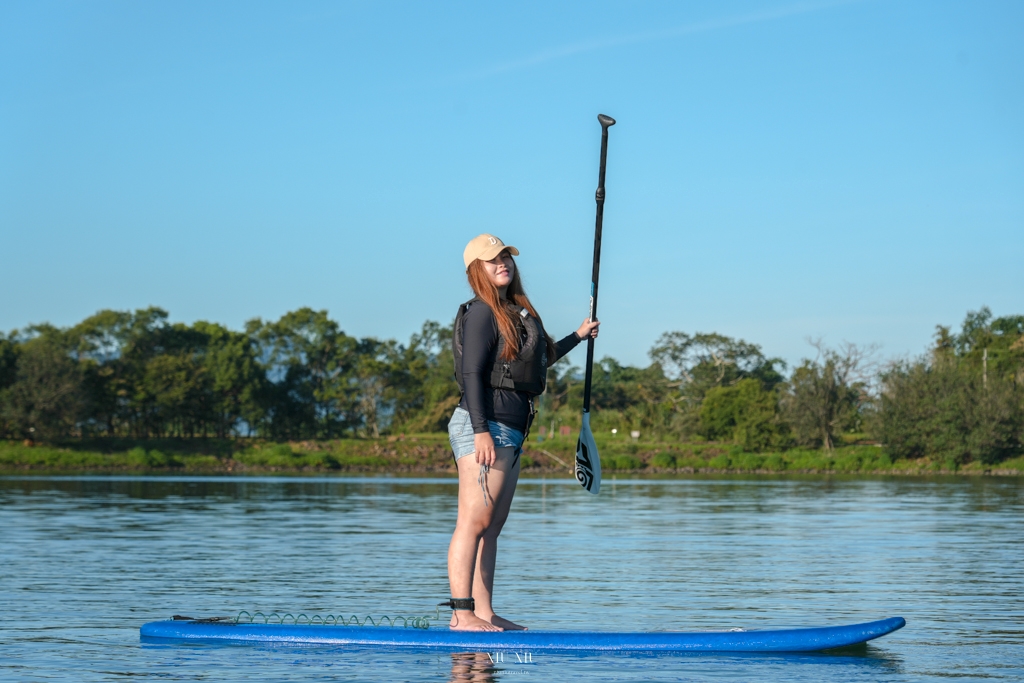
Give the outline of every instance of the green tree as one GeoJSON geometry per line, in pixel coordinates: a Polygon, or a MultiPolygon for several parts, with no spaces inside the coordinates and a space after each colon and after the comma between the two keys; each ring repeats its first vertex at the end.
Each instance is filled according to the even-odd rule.
{"type": "Polygon", "coordinates": [[[183,351],[172,353],[162,353],[149,358],[134,397],[137,404],[145,407],[147,433],[157,436],[192,436],[201,431],[201,425],[212,417],[209,412],[210,378],[197,354],[183,351]]]}
{"type": "Polygon", "coordinates": [[[700,412],[701,433],[707,438],[714,440],[730,440],[740,445],[747,451],[756,452],[786,446],[788,430],[780,419],[776,391],[764,389],[760,381],[753,378],[746,378],[729,387],[714,387],[708,390],[701,405],[700,412]]]}
{"type": "Polygon", "coordinates": [[[958,333],[945,326],[937,326],[934,346],[929,354],[916,360],[896,363],[883,373],[880,405],[872,425],[874,432],[893,456],[907,458],[929,456],[957,464],[973,461],[995,463],[1020,453],[1024,442],[1024,316],[1011,316],[994,319],[987,306],[967,314],[958,333]]]}
{"type": "MultiPolygon", "coordinates": [[[[657,432],[663,430],[666,422],[665,405],[670,389],[661,367],[656,363],[644,368],[623,365],[611,357],[606,357],[594,366],[592,389],[591,408],[593,412],[592,423],[595,429],[625,428],[636,429],[642,432],[657,432]]],[[[584,384],[578,381],[574,383],[569,393],[569,401],[575,408],[575,414],[581,410],[584,384]]]]}
{"type": "Polygon", "coordinates": [[[168,426],[162,423],[163,418],[155,402],[154,387],[147,387],[147,373],[152,380],[157,376],[149,367],[151,360],[167,352],[168,313],[163,309],[151,307],[137,310],[123,321],[123,327],[115,328],[114,332],[121,338],[119,357],[111,363],[113,372],[111,376],[112,389],[117,398],[118,420],[122,426],[121,432],[140,438],[169,432],[168,426]]]}
{"type": "Polygon", "coordinates": [[[203,365],[210,382],[209,389],[212,393],[212,413],[215,435],[222,438],[240,430],[243,424],[250,435],[266,416],[266,397],[268,388],[265,375],[258,362],[255,343],[248,335],[231,331],[219,325],[202,322],[194,324],[195,329],[206,336],[206,352],[203,359],[203,365]]]}
{"type": "Polygon", "coordinates": [[[742,379],[751,378],[759,380],[765,389],[770,389],[784,380],[778,369],[786,367],[782,360],[777,358],[766,358],[758,345],[714,333],[697,333],[692,336],[683,332],[668,332],[661,336],[649,352],[650,358],[661,366],[667,376],[680,382],[686,392],[699,400],[709,388],[732,385],[742,379]]]}
{"type": "Polygon", "coordinates": [[[983,384],[990,379],[1001,379],[1022,382],[1024,369],[1024,349],[1021,341],[1024,337],[1024,316],[1008,316],[994,319],[989,308],[984,306],[978,311],[972,311],[967,314],[958,334],[952,335],[953,347],[958,364],[965,365],[980,374],[983,384]]]}
{"type": "Polygon", "coordinates": [[[228,331],[222,326],[200,321],[191,326],[169,323],[167,312],[155,307],[134,312],[101,311],[71,329],[69,334],[82,367],[88,403],[88,417],[83,423],[83,431],[119,435],[131,434],[138,437],[169,435],[186,436],[227,435],[260,419],[265,398],[261,392],[266,379],[256,361],[254,344],[246,335],[228,331]]]}
{"type": "Polygon", "coordinates": [[[771,391],[784,380],[781,371],[786,365],[781,359],[765,357],[758,345],[714,333],[697,333],[693,335],[676,331],[663,334],[649,352],[649,356],[663,371],[675,391],[666,395],[661,409],[671,430],[683,435],[701,432],[700,406],[710,389],[732,386],[745,379],[756,379],[764,390],[771,391]]]}
{"type": "Polygon", "coordinates": [[[410,432],[441,432],[446,430],[449,419],[461,396],[454,376],[453,357],[451,348],[452,324],[445,326],[433,321],[426,321],[420,332],[413,335],[408,346],[402,352],[402,380],[395,388],[396,397],[391,431],[400,430],[410,432]]]}
{"type": "Polygon", "coordinates": [[[895,364],[884,374],[881,405],[875,431],[892,456],[903,459],[930,456],[960,464],[975,460],[986,463],[995,463],[1019,453],[1021,448],[1021,432],[1024,419],[1021,408],[1021,391],[1013,382],[991,380],[986,387],[976,369],[953,363],[931,363],[919,360],[895,364]]]}
{"type": "Polygon", "coordinates": [[[260,361],[270,385],[267,419],[260,429],[275,438],[335,438],[357,423],[358,391],[353,387],[351,374],[356,361],[358,341],[341,331],[336,322],[329,319],[326,312],[303,308],[283,315],[278,321],[265,323],[258,319],[247,322],[246,331],[258,348],[260,361]]]}
{"type": "Polygon", "coordinates": [[[18,428],[18,424],[13,413],[5,408],[5,391],[14,384],[17,378],[17,362],[20,349],[16,332],[9,335],[0,333],[0,438],[14,436],[18,428]]]}
{"type": "Polygon", "coordinates": [[[419,360],[413,355],[407,355],[404,348],[393,340],[382,341],[372,338],[365,338],[359,341],[356,351],[352,379],[357,398],[356,411],[360,420],[359,426],[366,436],[377,438],[393,417],[400,397],[409,395],[402,390],[416,383],[412,381],[409,364],[419,360]]]}
{"type": "Polygon", "coordinates": [[[8,385],[0,391],[0,413],[9,433],[20,438],[38,438],[42,440],[57,440],[71,435],[83,411],[82,390],[82,376],[78,363],[71,357],[65,336],[53,326],[41,325],[29,329],[30,338],[22,342],[17,353],[5,352],[5,373],[10,373],[11,355],[16,356],[16,366],[12,383],[9,376],[4,380],[8,385]]]}
{"type": "Polygon", "coordinates": [[[78,360],[82,365],[84,389],[87,403],[86,418],[83,422],[83,432],[114,435],[121,432],[126,423],[126,398],[130,392],[127,380],[123,375],[125,364],[122,360],[124,345],[129,341],[133,318],[132,313],[107,310],[102,310],[73,327],[69,332],[78,360]]]}
{"type": "Polygon", "coordinates": [[[845,344],[838,349],[828,349],[816,341],[817,358],[804,360],[791,376],[784,404],[785,417],[792,427],[795,438],[802,445],[833,450],[839,433],[856,427],[861,417],[861,409],[867,399],[865,366],[872,351],[859,348],[852,344],[845,344]]]}

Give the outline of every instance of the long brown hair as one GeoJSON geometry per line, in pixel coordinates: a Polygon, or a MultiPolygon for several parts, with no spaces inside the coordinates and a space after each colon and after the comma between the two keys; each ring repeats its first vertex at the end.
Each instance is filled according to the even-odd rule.
{"type": "Polygon", "coordinates": [[[519,312],[511,310],[511,304],[525,309],[537,320],[543,335],[549,361],[554,358],[555,348],[543,325],[540,317],[526,295],[521,282],[518,267],[514,264],[512,278],[506,290],[506,300],[502,302],[498,288],[488,276],[480,259],[473,261],[467,269],[467,277],[470,285],[476,295],[491,309],[498,326],[499,331],[505,343],[501,356],[501,360],[513,360],[519,352],[520,339],[516,331],[515,317],[519,312]]]}

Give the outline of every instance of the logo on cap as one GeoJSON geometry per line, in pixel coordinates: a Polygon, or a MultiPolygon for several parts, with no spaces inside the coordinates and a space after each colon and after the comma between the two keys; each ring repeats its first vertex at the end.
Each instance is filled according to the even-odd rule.
{"type": "Polygon", "coordinates": [[[491,245],[495,245],[497,244],[497,240],[494,237],[490,237],[488,238],[491,245]]]}

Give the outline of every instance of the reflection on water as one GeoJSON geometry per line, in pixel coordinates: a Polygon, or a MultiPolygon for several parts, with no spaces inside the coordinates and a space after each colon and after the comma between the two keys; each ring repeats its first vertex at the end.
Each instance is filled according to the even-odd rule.
{"type": "Polygon", "coordinates": [[[0,598],[6,619],[0,621],[0,678],[63,680],[170,677],[263,678],[278,680],[514,680],[518,678],[624,680],[938,680],[953,677],[1017,680],[1024,635],[1023,496],[1020,479],[802,478],[694,478],[682,480],[606,481],[600,496],[588,496],[572,480],[522,481],[500,549],[495,600],[501,614],[536,627],[608,630],[754,628],[848,623],[901,614],[908,627],[861,648],[805,655],[587,654],[502,652],[449,654],[295,646],[177,646],[139,644],[138,625],[175,614],[235,615],[239,610],[347,614],[426,614],[447,595],[445,555],[456,511],[454,480],[379,478],[0,478],[0,598]]]}
{"type": "Polygon", "coordinates": [[[496,665],[504,663],[504,652],[496,652],[492,653],[454,653],[450,654],[451,666],[451,679],[452,683],[471,681],[477,683],[491,683],[496,680],[495,674],[498,670],[496,665]]]}

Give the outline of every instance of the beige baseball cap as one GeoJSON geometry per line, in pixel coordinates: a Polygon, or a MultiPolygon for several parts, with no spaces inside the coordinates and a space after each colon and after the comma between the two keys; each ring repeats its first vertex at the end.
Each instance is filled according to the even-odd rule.
{"type": "Polygon", "coordinates": [[[508,250],[513,255],[519,255],[519,250],[513,246],[507,246],[498,238],[489,234],[481,234],[470,241],[467,245],[464,251],[464,261],[467,269],[474,260],[481,260],[488,261],[494,258],[504,250],[508,250]]]}

